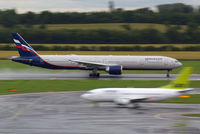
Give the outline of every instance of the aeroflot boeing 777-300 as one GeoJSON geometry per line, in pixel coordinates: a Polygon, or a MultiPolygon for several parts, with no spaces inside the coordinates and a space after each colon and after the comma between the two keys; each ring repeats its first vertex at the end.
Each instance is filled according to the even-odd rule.
{"type": "Polygon", "coordinates": [[[182,64],[177,60],[173,58],[162,56],[123,56],[101,55],[39,55],[21,36],[17,33],[12,33],[13,39],[19,52],[20,56],[20,57],[13,56],[12,59],[13,61],[35,66],[51,69],[70,69],[89,70],[91,71],[90,76],[98,77],[99,73],[96,72],[99,70],[103,70],[107,72],[112,75],[118,75],[122,74],[122,70],[168,70],[167,77],[169,77],[169,72],[173,69],[180,67],[182,64]]]}
{"type": "Polygon", "coordinates": [[[80,96],[83,98],[90,101],[95,102],[114,102],[115,104],[122,105],[134,104],[135,108],[139,108],[138,103],[152,102],[157,101],[165,100],[178,97],[178,96],[183,97],[189,97],[187,96],[182,96],[193,90],[192,88],[188,88],[189,82],[188,78],[191,72],[191,67],[186,67],[188,68],[184,68],[184,69],[176,79],[169,84],[165,86],[157,88],[101,88],[92,90],[87,92],[80,96]]]}

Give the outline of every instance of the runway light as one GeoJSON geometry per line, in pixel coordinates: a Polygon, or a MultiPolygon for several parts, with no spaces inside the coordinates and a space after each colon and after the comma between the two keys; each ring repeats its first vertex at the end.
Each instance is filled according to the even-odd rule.
{"type": "Polygon", "coordinates": [[[20,90],[17,89],[10,89],[7,91],[16,92],[20,90]]]}
{"type": "Polygon", "coordinates": [[[180,96],[177,98],[190,98],[190,96],[180,96]]]}

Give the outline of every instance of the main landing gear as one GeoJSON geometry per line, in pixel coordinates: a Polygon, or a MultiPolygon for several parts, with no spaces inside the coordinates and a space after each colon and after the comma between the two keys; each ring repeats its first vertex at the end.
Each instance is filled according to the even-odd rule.
{"type": "Polygon", "coordinates": [[[168,79],[170,76],[170,71],[172,70],[168,70],[167,75],[166,75],[168,79]]]}
{"type": "Polygon", "coordinates": [[[100,75],[100,73],[97,73],[93,74],[95,73],[90,73],[89,76],[92,77],[99,77],[100,75]]]}
{"type": "Polygon", "coordinates": [[[93,69],[91,73],[88,75],[91,77],[99,77],[100,75],[100,73],[97,73],[97,69],[93,69]]]}
{"type": "Polygon", "coordinates": [[[140,107],[140,105],[138,103],[134,103],[132,108],[135,109],[141,108],[140,107]]]}

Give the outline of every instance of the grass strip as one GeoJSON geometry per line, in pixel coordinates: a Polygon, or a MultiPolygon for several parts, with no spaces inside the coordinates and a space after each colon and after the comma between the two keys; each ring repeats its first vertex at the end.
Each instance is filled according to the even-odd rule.
{"type": "MultiPolygon", "coordinates": [[[[122,80],[0,80],[0,94],[4,94],[21,93],[43,92],[54,91],[54,92],[61,91],[73,91],[88,90],[98,88],[118,87],[158,87],[162,85],[164,85],[168,83],[168,81],[144,81],[124,80],[126,81],[122,80]],[[9,92],[9,89],[19,89],[19,91],[17,92],[9,92]],[[144,84],[145,82],[145,86],[144,84]]],[[[192,80],[192,83],[196,84],[195,80],[194,83],[192,80]]]]}
{"type": "Polygon", "coordinates": [[[200,114],[183,114],[183,116],[187,116],[194,117],[200,117],[200,114]]]}
{"type": "MultiPolygon", "coordinates": [[[[129,87],[140,88],[140,87],[144,88],[159,87],[169,83],[169,81],[159,80],[156,81],[152,80],[142,80],[144,81],[136,80],[0,80],[0,94],[6,94],[13,93],[8,91],[10,89],[19,89],[19,92],[15,92],[18,93],[40,92],[55,91],[72,91],[89,90],[97,88],[102,88],[119,87],[124,88],[129,87]]],[[[198,81],[191,81],[191,88],[196,88],[200,87],[200,82],[198,81]]]]}
{"type": "MultiPolygon", "coordinates": [[[[146,88],[155,87],[159,87],[168,83],[170,82],[168,81],[156,81],[150,80],[152,81],[127,80],[0,80],[0,95],[13,94],[29,93],[44,92],[50,92],[71,91],[85,91],[97,88],[104,88],[119,87],[124,88],[129,87],[133,87],[137,88],[142,87],[146,88]],[[16,89],[19,91],[9,91],[12,89],[16,89]]],[[[191,93],[190,98],[177,98],[165,101],[161,101],[164,103],[185,103],[200,104],[200,94],[192,94],[191,93]]],[[[196,88],[200,87],[200,82],[198,81],[191,81],[191,86],[189,87],[196,88]]]]}

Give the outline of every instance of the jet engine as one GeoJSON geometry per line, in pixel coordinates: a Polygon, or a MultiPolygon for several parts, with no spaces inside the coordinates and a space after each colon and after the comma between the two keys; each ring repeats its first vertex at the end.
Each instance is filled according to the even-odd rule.
{"type": "Polygon", "coordinates": [[[113,65],[115,66],[110,66],[106,67],[106,72],[110,73],[108,74],[117,75],[121,75],[122,73],[122,68],[123,70],[122,65],[113,65]]]}
{"type": "Polygon", "coordinates": [[[115,102],[117,105],[126,105],[130,103],[130,100],[122,98],[118,99],[116,99],[115,102]]]}

